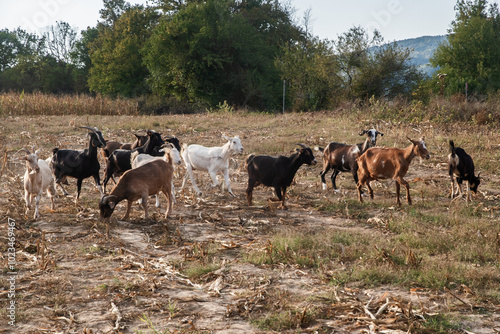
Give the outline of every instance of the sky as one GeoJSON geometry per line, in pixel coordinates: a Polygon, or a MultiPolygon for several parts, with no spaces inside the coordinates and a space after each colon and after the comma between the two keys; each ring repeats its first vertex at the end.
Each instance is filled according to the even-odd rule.
{"type": "MultiPolygon", "coordinates": [[[[295,8],[295,20],[302,25],[305,12],[309,12],[309,28],[312,33],[322,39],[336,40],[338,36],[346,32],[354,26],[360,26],[371,32],[375,29],[379,30],[386,42],[426,36],[446,35],[455,16],[454,7],[458,0],[286,0],[279,1],[288,4],[295,8]]],[[[99,11],[102,7],[102,0],[0,0],[0,29],[6,28],[12,30],[19,27],[30,32],[40,32],[59,21],[67,22],[79,31],[96,25],[99,18],[99,11]]],[[[132,4],[145,4],[147,0],[128,1],[132,4]]],[[[491,3],[499,1],[488,1],[491,3]]]]}

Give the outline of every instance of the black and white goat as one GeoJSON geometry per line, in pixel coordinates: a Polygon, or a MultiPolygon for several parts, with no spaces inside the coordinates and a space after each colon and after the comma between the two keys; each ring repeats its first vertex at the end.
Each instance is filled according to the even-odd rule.
{"type": "Polygon", "coordinates": [[[247,169],[249,177],[246,194],[248,205],[252,206],[252,194],[254,186],[262,185],[274,188],[279,201],[281,201],[281,208],[286,210],[285,202],[286,194],[286,189],[290,186],[297,171],[302,164],[314,165],[317,163],[315,158],[311,149],[305,145],[301,144],[296,144],[302,147],[289,157],[283,156],[275,157],[264,155],[249,155],[246,160],[247,169]]]}
{"type": "Polygon", "coordinates": [[[101,133],[97,128],[87,127],[79,127],[91,130],[88,134],[89,138],[89,147],[83,150],[62,150],[58,148],[54,148],[51,162],[51,166],[55,179],[56,184],[61,188],[65,196],[68,194],[61,184],[68,176],[77,179],[77,195],[75,201],[76,204],[78,204],[83,179],[93,176],[93,177],[102,197],[103,191],[100,182],[100,178],[99,174],[100,166],[97,155],[98,148],[103,148],[107,144],[101,133]]]}
{"type": "MultiPolygon", "coordinates": [[[[331,142],[323,151],[323,169],[320,174],[323,190],[327,189],[325,178],[326,173],[332,168],[333,172],[331,178],[333,189],[337,190],[336,182],[336,178],[339,172],[351,171],[355,182],[358,183],[358,177],[357,173],[358,167],[356,160],[360,155],[364,153],[367,149],[376,145],[377,137],[378,135],[383,136],[383,134],[375,129],[371,129],[369,130],[363,130],[359,135],[361,136],[366,134],[366,140],[362,143],[351,145],[335,142],[331,142]]],[[[323,149],[319,148],[320,152],[323,149]]]]}
{"type": "Polygon", "coordinates": [[[466,201],[472,200],[470,190],[472,190],[476,195],[480,180],[479,172],[476,178],[474,163],[470,155],[465,152],[462,148],[454,146],[453,140],[449,140],[450,153],[448,156],[448,163],[449,175],[451,179],[451,193],[450,197],[453,198],[458,195],[462,195],[462,184],[464,180],[467,181],[467,186],[466,201]],[[457,188],[455,191],[454,187],[455,181],[457,184],[457,188]]]}
{"type": "Polygon", "coordinates": [[[140,154],[147,154],[151,155],[162,156],[164,152],[159,152],[161,146],[165,143],[161,136],[161,134],[152,130],[147,130],[148,139],[144,145],[136,148],[133,150],[129,150],[117,149],[109,156],[106,162],[106,166],[104,176],[103,186],[105,191],[108,181],[114,176],[120,176],[126,171],[131,169],[131,156],[133,152],[137,152],[140,154]]]}
{"type": "Polygon", "coordinates": [[[39,156],[40,150],[35,151],[35,147],[33,147],[33,153],[26,149],[19,150],[26,153],[26,155],[18,159],[26,161],[26,171],[24,177],[24,184],[26,208],[26,216],[32,207],[33,200],[35,199],[35,206],[34,219],[39,218],[39,204],[42,192],[46,191],[51,201],[51,209],[54,210],[55,183],[48,161],[44,160],[39,160],[39,156]]]}

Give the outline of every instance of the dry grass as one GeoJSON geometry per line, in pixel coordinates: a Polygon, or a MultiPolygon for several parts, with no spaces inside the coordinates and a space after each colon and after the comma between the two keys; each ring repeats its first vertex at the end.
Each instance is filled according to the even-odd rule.
{"type": "Polygon", "coordinates": [[[85,94],[77,95],[54,95],[39,93],[40,92],[24,94],[24,92],[20,93],[10,92],[12,93],[0,93],[0,116],[23,116],[46,115],[136,115],[139,113],[137,104],[134,100],[126,99],[111,99],[98,95],[94,97],[85,94]]]}

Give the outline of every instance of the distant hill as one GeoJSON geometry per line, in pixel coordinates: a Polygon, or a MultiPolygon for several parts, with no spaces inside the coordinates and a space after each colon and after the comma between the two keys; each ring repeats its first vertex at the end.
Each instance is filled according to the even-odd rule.
{"type": "Polygon", "coordinates": [[[439,36],[424,36],[416,38],[408,39],[404,40],[396,41],[397,45],[402,48],[408,48],[412,50],[411,56],[412,58],[412,63],[418,66],[425,73],[430,76],[436,69],[432,68],[429,63],[429,60],[439,45],[440,44],[446,42],[448,36],[444,35],[439,36]]]}

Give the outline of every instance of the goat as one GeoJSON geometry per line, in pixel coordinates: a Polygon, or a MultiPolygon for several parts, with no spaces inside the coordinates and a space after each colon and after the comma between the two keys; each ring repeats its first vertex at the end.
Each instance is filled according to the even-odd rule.
{"type": "Polygon", "coordinates": [[[116,150],[118,149],[131,150],[141,146],[145,144],[149,136],[145,135],[139,135],[135,134],[133,135],[137,138],[136,139],[133,143],[123,143],[115,141],[107,141],[106,145],[107,146],[102,149],[102,153],[105,160],[116,150]]]}
{"type": "Polygon", "coordinates": [[[97,128],[87,127],[79,127],[91,130],[88,134],[90,138],[88,148],[81,150],[61,150],[58,148],[54,148],[51,162],[51,166],[55,179],[56,184],[62,189],[64,195],[67,196],[68,194],[61,184],[66,178],[67,176],[72,177],[77,179],[77,195],[75,201],[76,204],[78,204],[83,179],[93,176],[93,177],[102,197],[103,191],[100,182],[100,178],[99,174],[100,166],[97,155],[97,149],[105,147],[106,142],[101,133],[97,128]]]}
{"type": "Polygon", "coordinates": [[[131,156],[132,152],[136,151],[140,153],[160,155],[163,155],[163,153],[158,153],[158,149],[164,144],[164,142],[160,134],[152,130],[147,130],[148,139],[144,145],[131,150],[116,149],[108,158],[106,162],[106,169],[105,167],[103,186],[105,191],[108,182],[114,175],[118,176],[122,174],[126,171],[132,168],[131,163],[131,156]]]}
{"type": "Polygon", "coordinates": [[[451,179],[451,197],[452,199],[459,194],[462,195],[462,181],[467,181],[466,203],[470,200],[472,201],[470,190],[472,190],[476,195],[480,180],[480,174],[479,172],[476,178],[475,173],[474,163],[470,155],[467,154],[462,148],[454,146],[453,140],[449,140],[450,153],[448,156],[448,163],[449,175],[451,179]],[[457,184],[456,192],[454,189],[455,180],[457,184]]]}
{"type": "MultiPolygon", "coordinates": [[[[339,172],[351,171],[355,182],[357,185],[358,179],[357,172],[358,168],[356,160],[360,155],[364,153],[367,149],[376,145],[377,135],[383,136],[383,134],[375,129],[368,130],[364,130],[358,135],[362,136],[366,133],[367,139],[362,143],[351,145],[335,142],[330,142],[323,152],[323,169],[320,174],[323,190],[327,189],[325,178],[326,173],[333,168],[333,172],[331,178],[333,189],[337,190],[336,182],[336,178],[339,172]]],[[[320,147],[319,151],[323,151],[320,147]]]]}
{"type": "Polygon", "coordinates": [[[409,183],[402,178],[406,175],[410,164],[414,157],[418,156],[422,158],[429,159],[430,155],[427,149],[423,137],[419,141],[415,141],[407,137],[411,141],[411,145],[404,149],[394,148],[370,148],[357,159],[358,165],[358,174],[359,180],[357,184],[358,198],[361,203],[363,202],[361,188],[365,183],[368,189],[371,199],[373,199],[373,192],[369,182],[373,180],[393,178],[396,182],[396,189],[397,205],[401,207],[400,196],[400,186],[404,185],[406,189],[407,203],[411,205],[411,201],[409,183]]]}
{"type": "MultiPolygon", "coordinates": [[[[134,134],[136,140],[132,143],[123,143],[115,141],[109,141],[106,143],[106,147],[102,149],[103,156],[106,160],[116,149],[128,150],[132,150],[136,148],[144,145],[149,137],[148,135],[140,135],[134,134]]],[[[164,140],[171,143],[176,147],[179,152],[181,151],[180,143],[177,137],[171,136],[167,136],[164,140]]]]}
{"type": "Polygon", "coordinates": [[[128,200],[127,209],[123,220],[128,220],[132,203],[141,198],[145,214],[145,219],[149,219],[147,201],[149,196],[162,192],[167,199],[168,203],[165,215],[166,219],[173,206],[171,187],[173,172],[173,161],[169,159],[169,163],[161,159],[152,161],[134,169],[129,170],[124,173],[114,187],[109,195],[104,195],[101,199],[99,205],[101,219],[105,218],[109,218],[112,214],[117,204],[123,200],[128,200]]]}
{"type": "Polygon", "coordinates": [[[249,155],[246,160],[247,169],[249,178],[246,194],[248,205],[252,206],[252,192],[254,187],[262,184],[266,186],[274,188],[279,201],[281,201],[281,208],[286,210],[288,208],[285,205],[286,189],[290,186],[297,171],[302,164],[314,165],[317,163],[315,158],[311,149],[305,145],[301,144],[296,144],[302,147],[289,157],[284,156],[274,157],[263,155],[249,155]]]}
{"type": "MultiPolygon", "coordinates": [[[[132,169],[136,168],[154,160],[162,159],[168,162],[173,160],[173,167],[175,171],[175,165],[181,165],[181,160],[179,152],[173,144],[169,143],[170,144],[165,144],[168,149],[164,148],[159,152],[164,152],[164,157],[157,157],[146,154],[140,154],[137,152],[133,152],[131,156],[131,161],[132,169]]],[[[175,199],[175,190],[174,185],[172,179],[172,183],[171,187],[173,203],[175,204],[176,200],[175,199]]],[[[156,194],[156,207],[160,207],[159,198],[156,194]]]]}
{"type": "Polygon", "coordinates": [[[28,154],[18,159],[26,161],[26,171],[24,175],[24,184],[26,208],[26,216],[32,207],[33,200],[35,199],[35,206],[34,219],[39,218],[39,204],[41,195],[45,190],[51,201],[51,209],[54,210],[55,183],[48,161],[44,160],[39,160],[39,156],[40,150],[35,151],[34,145],[32,154],[28,149],[23,149],[19,150],[28,154]]]}
{"type": "Polygon", "coordinates": [[[240,139],[238,136],[231,138],[232,137],[223,136],[228,142],[221,147],[206,147],[194,144],[187,146],[186,144],[181,154],[187,170],[181,187],[182,190],[188,177],[190,178],[192,185],[198,196],[201,196],[201,192],[194,181],[193,170],[209,171],[208,172],[213,182],[211,187],[215,187],[219,185],[216,174],[220,170],[222,170],[226,186],[230,195],[235,196],[231,189],[229,177],[229,158],[232,153],[243,153],[243,147],[240,139]]]}

